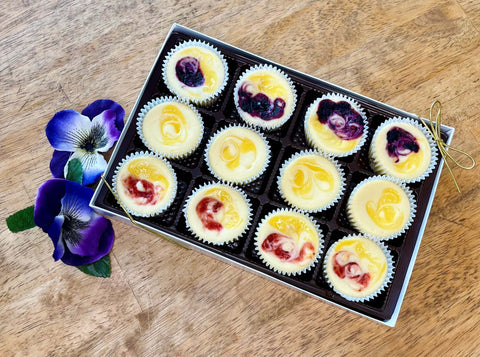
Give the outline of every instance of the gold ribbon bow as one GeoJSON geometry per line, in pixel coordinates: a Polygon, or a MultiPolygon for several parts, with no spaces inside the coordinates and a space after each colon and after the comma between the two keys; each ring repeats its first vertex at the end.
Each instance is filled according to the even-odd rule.
{"type": "Polygon", "coordinates": [[[452,178],[459,193],[461,192],[456,179],[448,162],[447,158],[451,159],[457,166],[463,169],[469,170],[474,168],[476,163],[473,157],[469,154],[464,151],[454,148],[451,146],[446,144],[441,138],[441,103],[437,100],[432,103],[430,108],[429,117],[430,122],[428,125],[425,120],[418,116],[423,125],[425,126],[432,136],[437,145],[439,151],[452,178]],[[449,152],[449,149],[460,153],[468,157],[471,161],[471,166],[465,166],[459,163],[449,152]],[[434,121],[432,115],[433,110],[437,104],[438,106],[438,110],[436,116],[434,121]]]}
{"type": "Polygon", "coordinates": [[[149,227],[141,224],[134,220],[132,216],[124,206],[123,204],[117,195],[102,174],[101,179],[105,184],[109,190],[113,195],[131,222],[131,223],[156,235],[183,248],[187,249],[188,248],[167,237],[163,235],[149,227]]]}

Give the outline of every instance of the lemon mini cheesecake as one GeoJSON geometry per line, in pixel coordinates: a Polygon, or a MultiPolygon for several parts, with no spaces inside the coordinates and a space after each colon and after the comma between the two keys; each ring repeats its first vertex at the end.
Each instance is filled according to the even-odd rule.
{"type": "Polygon", "coordinates": [[[360,235],[350,235],[338,241],[331,247],[327,253],[324,265],[324,273],[329,284],[334,290],[348,300],[363,301],[371,299],[381,291],[391,279],[393,269],[391,255],[386,248],[382,244],[360,235]]]}
{"type": "Polygon", "coordinates": [[[416,205],[414,201],[413,195],[409,188],[397,180],[384,176],[374,176],[363,181],[358,184],[350,195],[347,206],[347,211],[349,219],[352,225],[359,231],[370,237],[378,239],[391,239],[396,237],[403,233],[410,225],[416,212],[416,205]]]}
{"type": "Polygon", "coordinates": [[[314,101],[307,110],[304,122],[304,129],[307,142],[316,149],[331,155],[340,157],[350,155],[358,151],[365,142],[368,130],[366,116],[363,110],[355,100],[339,94],[327,94],[314,101]]]}
{"type": "Polygon", "coordinates": [[[323,155],[318,152],[312,151],[303,151],[293,156],[284,163],[280,171],[278,182],[278,187],[283,198],[291,205],[296,208],[310,212],[316,212],[330,207],[338,200],[344,188],[344,181],[343,172],[336,161],[323,155]]]}
{"type": "Polygon", "coordinates": [[[192,194],[188,200],[184,211],[187,225],[197,238],[204,241],[219,245],[235,240],[244,232],[249,224],[250,218],[250,205],[248,200],[243,192],[226,184],[207,184],[196,189],[192,194]]]}
{"type": "Polygon", "coordinates": [[[254,180],[262,174],[268,164],[270,157],[270,149],[268,144],[262,134],[252,129],[241,126],[231,126],[217,132],[210,140],[205,153],[207,165],[214,176],[220,180],[238,184],[245,184],[254,180]]]}
{"type": "Polygon", "coordinates": [[[376,130],[370,146],[369,155],[372,168],[378,174],[383,174],[397,178],[406,182],[413,182],[422,180],[431,173],[437,160],[437,149],[430,134],[419,124],[411,119],[403,118],[393,118],[385,122],[376,130]]]}
{"type": "Polygon", "coordinates": [[[203,122],[199,112],[191,105],[183,101],[173,97],[158,98],[148,103],[141,111],[137,124],[137,130],[142,140],[147,147],[154,152],[168,158],[180,158],[191,154],[198,146],[203,136],[203,122]]]}
{"type": "Polygon", "coordinates": [[[255,242],[256,240],[256,249],[260,255],[264,263],[273,270],[282,274],[291,275],[300,274],[307,271],[314,265],[317,260],[322,248],[323,240],[319,229],[310,217],[295,210],[290,210],[280,209],[269,214],[265,217],[257,228],[255,242]]]}
{"type": "Polygon", "coordinates": [[[227,63],[223,56],[215,47],[200,41],[191,40],[182,43],[178,45],[169,53],[164,61],[163,72],[163,76],[168,88],[179,97],[200,105],[205,105],[210,103],[217,98],[224,88],[228,79],[228,70],[227,63]]]}
{"type": "Polygon", "coordinates": [[[139,216],[152,216],[160,213],[166,209],[171,203],[175,197],[177,186],[176,175],[169,163],[163,159],[153,154],[149,153],[140,152],[129,156],[122,161],[117,168],[113,180],[113,188],[124,207],[132,214],[139,216]]]}
{"type": "Polygon", "coordinates": [[[292,116],[296,103],[296,92],[292,82],[287,75],[275,67],[267,65],[260,65],[247,70],[239,79],[234,90],[234,99],[237,110],[240,116],[247,124],[267,130],[273,130],[282,126],[292,116]]]}

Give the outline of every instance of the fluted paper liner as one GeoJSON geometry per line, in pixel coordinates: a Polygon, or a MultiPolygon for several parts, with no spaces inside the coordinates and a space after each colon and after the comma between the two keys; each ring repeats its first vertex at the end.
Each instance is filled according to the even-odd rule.
{"type": "Polygon", "coordinates": [[[254,127],[263,129],[268,131],[272,131],[280,128],[289,120],[295,111],[297,99],[297,95],[295,87],[290,77],[278,68],[271,65],[256,65],[245,71],[237,81],[234,90],[234,101],[236,109],[243,121],[247,124],[254,127]],[[274,71],[285,79],[288,84],[289,88],[292,92],[293,99],[292,102],[292,107],[289,113],[284,113],[283,117],[277,119],[265,120],[254,118],[240,108],[238,104],[239,100],[238,91],[242,83],[248,76],[257,71],[261,71],[262,70],[274,71]]]}
{"type": "Polygon", "coordinates": [[[315,100],[308,108],[304,120],[304,130],[307,143],[315,149],[335,157],[345,157],[353,154],[359,151],[365,143],[367,138],[369,129],[366,114],[363,108],[359,105],[357,101],[345,95],[337,93],[328,93],[315,100]],[[356,111],[360,114],[363,120],[363,132],[356,146],[351,150],[344,152],[337,152],[323,146],[318,142],[314,138],[308,123],[310,117],[317,109],[320,102],[329,99],[337,103],[341,101],[348,102],[352,107],[356,111]]]}
{"type": "Polygon", "coordinates": [[[149,152],[140,151],[140,152],[133,153],[122,159],[122,160],[117,166],[114,172],[112,180],[112,186],[116,197],[120,198],[118,193],[117,182],[118,177],[119,173],[123,166],[133,159],[148,156],[156,158],[162,161],[172,173],[172,180],[173,190],[169,199],[162,205],[156,208],[152,212],[146,213],[141,213],[136,211],[132,208],[128,206],[127,202],[120,202],[125,209],[131,214],[140,217],[152,217],[160,214],[168,208],[174,200],[176,196],[177,188],[177,181],[176,174],[169,162],[161,157],[153,153],[149,152]]]}
{"type": "Polygon", "coordinates": [[[141,110],[138,116],[137,123],[137,132],[144,145],[151,151],[160,156],[170,159],[178,159],[186,157],[192,154],[199,146],[203,137],[204,129],[203,119],[197,108],[190,104],[190,103],[183,99],[171,96],[167,96],[165,97],[155,98],[147,103],[141,110]],[[165,103],[177,103],[184,104],[194,112],[200,123],[200,133],[197,139],[193,143],[193,145],[186,144],[183,152],[170,152],[157,150],[143,135],[143,121],[148,112],[155,107],[165,103]]]}
{"type": "Polygon", "coordinates": [[[183,213],[185,218],[187,228],[191,234],[201,241],[206,243],[210,243],[214,245],[223,245],[234,241],[238,239],[243,235],[244,235],[251,223],[251,219],[252,213],[251,204],[246,194],[239,188],[227,183],[223,183],[209,182],[211,183],[206,183],[196,188],[191,194],[188,198],[183,209],[183,213]],[[215,187],[226,188],[234,191],[238,193],[244,200],[247,206],[248,214],[244,228],[241,233],[235,236],[231,236],[227,239],[220,241],[213,241],[202,235],[201,232],[198,232],[192,227],[188,218],[188,208],[193,198],[210,188],[214,188],[215,187]]]}

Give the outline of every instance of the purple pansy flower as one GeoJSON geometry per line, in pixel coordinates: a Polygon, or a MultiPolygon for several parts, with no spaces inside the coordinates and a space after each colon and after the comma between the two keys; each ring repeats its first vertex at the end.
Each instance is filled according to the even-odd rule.
{"type": "Polygon", "coordinates": [[[57,178],[65,178],[69,161],[77,157],[81,161],[83,172],[83,184],[88,185],[97,181],[106,168],[107,163],[103,156],[98,153],[108,151],[118,139],[124,125],[123,120],[125,112],[119,104],[109,99],[102,99],[94,102],[87,106],[81,113],[71,110],[64,110],[56,113],[46,126],[46,135],[51,145],[55,149],[50,164],[52,175],[57,178]]]}
{"type": "Polygon", "coordinates": [[[60,258],[65,264],[76,266],[92,263],[100,259],[109,253],[113,245],[114,239],[114,231],[110,221],[94,212],[89,203],[93,195],[93,190],[75,182],[63,179],[50,179],[40,186],[35,203],[34,214],[34,223],[48,234],[54,245],[53,257],[57,262],[60,258]]]}

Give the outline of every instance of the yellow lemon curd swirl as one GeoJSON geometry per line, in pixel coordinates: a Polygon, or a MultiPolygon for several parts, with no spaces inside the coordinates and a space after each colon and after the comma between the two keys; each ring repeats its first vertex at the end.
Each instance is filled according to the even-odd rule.
{"type": "Polygon", "coordinates": [[[185,142],[187,135],[188,128],[187,126],[187,122],[181,110],[175,105],[171,104],[166,104],[161,110],[158,124],[161,135],[159,138],[160,142],[165,145],[171,145],[185,142]]]}
{"type": "Polygon", "coordinates": [[[241,162],[241,156],[252,151],[254,155],[254,159],[247,169],[251,168],[256,159],[257,154],[257,150],[255,144],[249,139],[245,137],[240,137],[235,135],[231,135],[226,137],[222,146],[220,150],[220,159],[225,162],[226,166],[231,170],[239,167],[241,162]]]}
{"type": "Polygon", "coordinates": [[[366,263],[368,272],[371,273],[372,282],[377,281],[385,275],[387,268],[387,263],[383,254],[379,248],[372,243],[363,238],[364,239],[347,239],[339,242],[335,247],[335,252],[346,251],[353,253],[359,258],[361,262],[366,263]]]}
{"type": "Polygon", "coordinates": [[[383,191],[378,202],[370,201],[366,202],[366,209],[369,216],[375,224],[383,229],[391,230],[394,229],[399,229],[402,227],[404,220],[404,215],[397,206],[401,201],[402,199],[399,193],[393,188],[385,188],[383,191]]]}
{"type": "Polygon", "coordinates": [[[314,159],[308,158],[303,158],[295,161],[295,166],[292,181],[293,185],[292,189],[295,194],[305,199],[310,199],[314,196],[316,189],[325,192],[330,191],[334,189],[334,178],[330,173],[319,166],[314,159]]]}
{"type": "Polygon", "coordinates": [[[232,196],[225,190],[220,188],[212,188],[205,191],[205,196],[213,197],[218,200],[224,204],[225,210],[224,214],[220,221],[223,227],[230,230],[234,229],[240,226],[243,222],[243,220],[240,216],[239,212],[235,209],[234,200],[232,196]]]}
{"type": "MultiPolygon", "coordinates": [[[[199,47],[188,47],[180,52],[180,57],[192,56],[199,60],[200,68],[205,78],[205,82],[202,87],[202,91],[209,94],[214,93],[217,89],[220,84],[220,80],[218,75],[215,69],[220,61],[216,55],[216,54],[210,52],[199,47]]],[[[190,94],[193,96],[198,98],[203,95],[200,93],[196,93],[192,91],[190,94]]]]}
{"type": "Polygon", "coordinates": [[[423,151],[419,151],[418,153],[413,153],[415,152],[410,153],[406,159],[397,163],[393,164],[396,171],[407,174],[416,172],[423,164],[424,160],[424,155],[423,151]]]}
{"type": "Polygon", "coordinates": [[[132,160],[128,164],[128,172],[136,178],[143,179],[160,184],[164,190],[167,190],[169,186],[169,182],[163,174],[162,169],[146,158],[137,158],[132,160]]]}
{"type": "Polygon", "coordinates": [[[286,100],[288,94],[284,84],[278,80],[278,76],[274,76],[264,72],[263,73],[253,74],[248,77],[248,80],[252,82],[256,87],[258,91],[266,95],[271,99],[274,100],[277,98],[281,98],[286,100]]]}
{"type": "Polygon", "coordinates": [[[338,137],[332,130],[330,130],[327,124],[324,124],[319,121],[316,112],[310,116],[309,120],[314,132],[314,133],[318,140],[322,142],[322,146],[325,146],[326,149],[334,149],[338,152],[347,152],[353,150],[357,144],[360,139],[347,140],[343,140],[338,137]]]}
{"type": "Polygon", "coordinates": [[[291,215],[283,214],[279,214],[272,217],[268,220],[268,223],[271,227],[296,241],[298,243],[307,241],[313,243],[316,250],[318,247],[318,243],[316,231],[312,229],[311,224],[307,223],[305,220],[291,215]]]}

